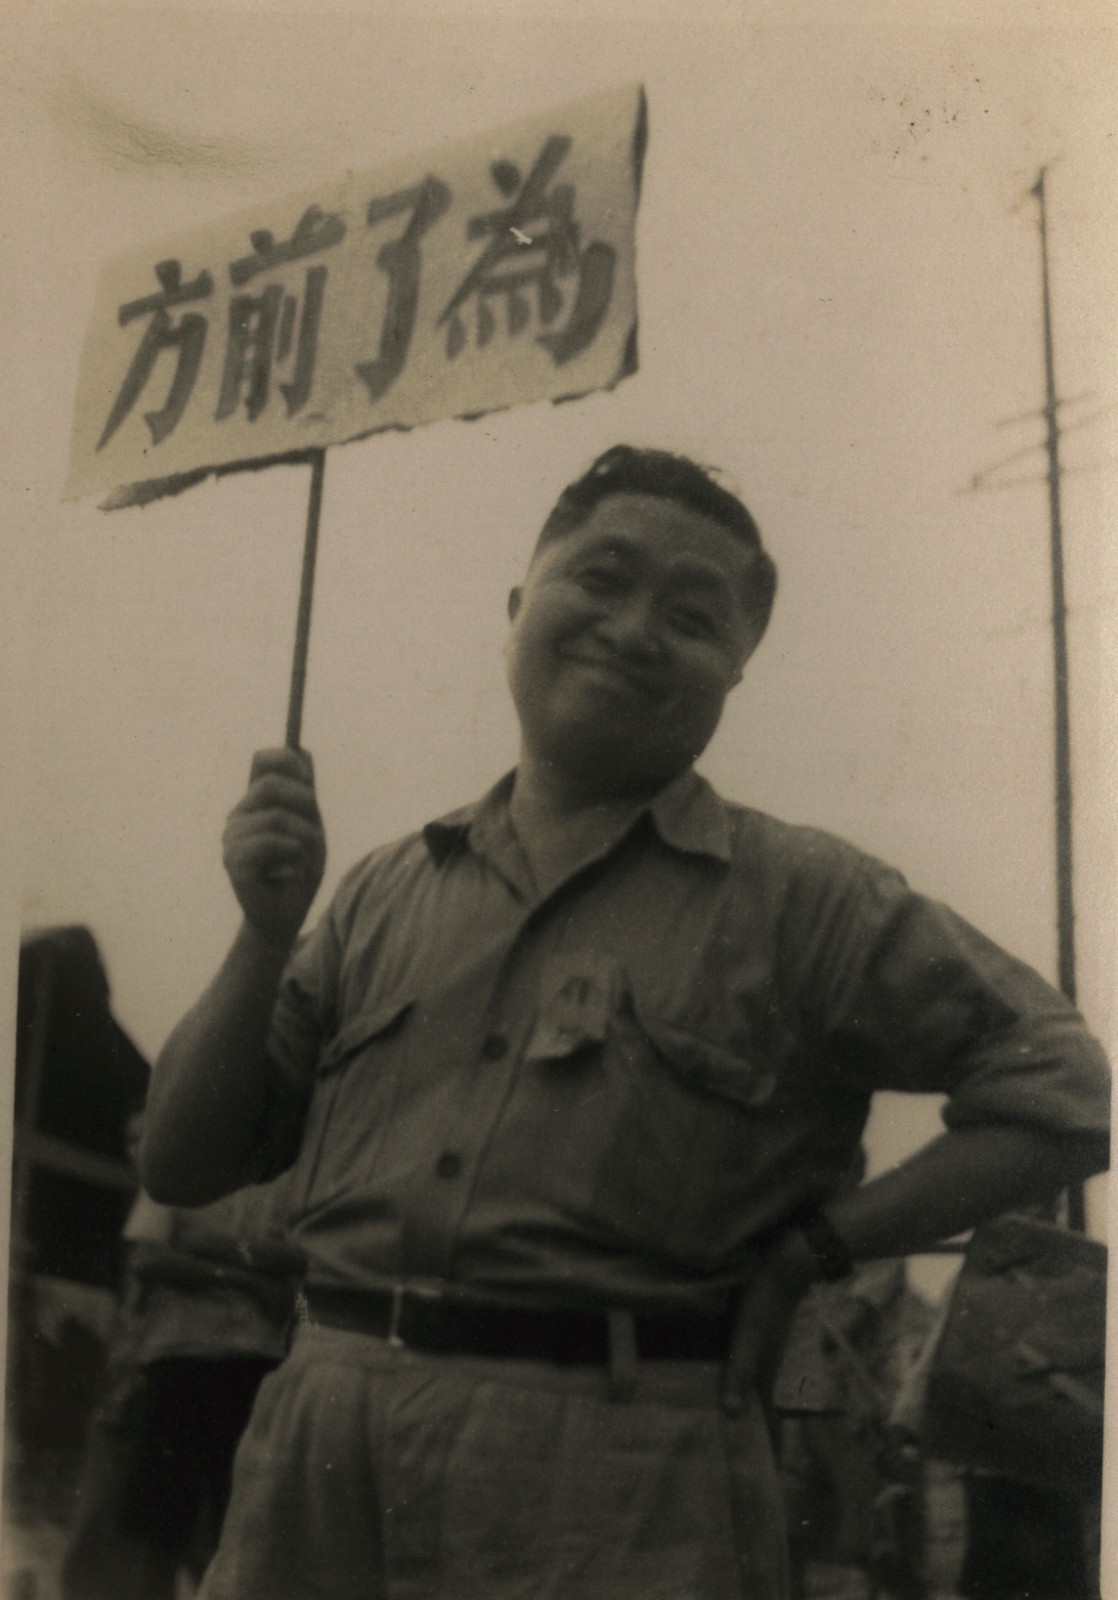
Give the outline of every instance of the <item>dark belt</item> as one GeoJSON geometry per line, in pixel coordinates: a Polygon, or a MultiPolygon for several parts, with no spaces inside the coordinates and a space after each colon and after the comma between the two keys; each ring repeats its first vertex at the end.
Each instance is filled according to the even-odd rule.
{"type": "MultiPolygon", "coordinates": [[[[562,1365],[605,1364],[611,1360],[610,1313],[563,1309],[549,1310],[497,1306],[403,1285],[390,1289],[350,1289],[307,1284],[304,1291],[311,1322],[362,1333],[423,1352],[548,1361],[562,1365]]],[[[728,1350],[731,1326],[728,1315],[705,1316],[693,1313],[636,1314],[633,1319],[637,1355],[646,1360],[723,1360],[728,1350]]]]}

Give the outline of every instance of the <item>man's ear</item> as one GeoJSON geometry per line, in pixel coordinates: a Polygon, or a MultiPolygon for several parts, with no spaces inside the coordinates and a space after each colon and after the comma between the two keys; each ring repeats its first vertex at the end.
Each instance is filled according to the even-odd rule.
{"type": "Polygon", "coordinates": [[[508,596],[507,605],[507,611],[510,622],[515,622],[521,607],[522,597],[522,589],[518,586],[511,589],[508,596]]]}
{"type": "Polygon", "coordinates": [[[765,627],[759,629],[752,625],[749,629],[743,652],[741,653],[734,682],[734,686],[741,681],[744,671],[760,644],[765,632],[765,627]]]}
{"type": "Polygon", "coordinates": [[[736,687],[742,680],[746,668],[760,641],[759,637],[751,636],[743,653],[739,658],[736,670],[730,680],[729,689],[736,687]]]}

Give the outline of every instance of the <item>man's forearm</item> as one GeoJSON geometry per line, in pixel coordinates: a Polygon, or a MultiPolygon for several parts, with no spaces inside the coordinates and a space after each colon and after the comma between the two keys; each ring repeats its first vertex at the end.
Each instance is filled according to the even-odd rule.
{"type": "MultiPolygon", "coordinates": [[[[1038,1201],[1096,1169],[1094,1160],[1080,1161],[1069,1144],[1027,1128],[988,1125],[962,1129],[943,1135],[898,1166],[825,1207],[825,1213],[855,1262],[920,1252],[1014,1206],[1038,1201]]],[[[798,1302],[820,1276],[820,1261],[803,1228],[793,1223],[775,1239],[759,1272],[741,1296],[724,1377],[723,1404],[732,1415],[740,1412],[746,1390],[758,1383],[767,1393],[798,1302]]]]}
{"type": "Polygon", "coordinates": [[[1079,1159],[1070,1143],[1029,1128],[1004,1125],[983,1125],[955,1130],[942,1136],[893,1169],[825,1207],[829,1218],[856,1261],[913,1253],[968,1230],[991,1217],[1020,1205],[1037,1203],[1095,1170],[1092,1161],[1079,1159]]]}
{"type": "Polygon", "coordinates": [[[141,1180],[150,1195],[166,1204],[204,1205],[246,1182],[246,1166],[257,1136],[268,1088],[267,1040],[279,982],[288,952],[284,947],[267,942],[245,922],[212,984],[171,1035],[153,1070],[140,1157],[141,1180]]]}

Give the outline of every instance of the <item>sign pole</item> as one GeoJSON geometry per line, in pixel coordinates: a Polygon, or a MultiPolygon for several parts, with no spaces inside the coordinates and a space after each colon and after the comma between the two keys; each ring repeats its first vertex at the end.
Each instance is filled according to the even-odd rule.
{"type": "Polygon", "coordinates": [[[299,747],[306,676],[318,535],[322,499],[326,454],[326,447],[318,447],[307,453],[311,471],[307,518],[286,725],[286,744],[293,748],[299,747]]]}

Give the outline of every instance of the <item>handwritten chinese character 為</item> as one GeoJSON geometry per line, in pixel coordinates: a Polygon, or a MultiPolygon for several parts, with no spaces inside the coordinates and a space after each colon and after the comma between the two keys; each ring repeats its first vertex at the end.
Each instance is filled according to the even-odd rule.
{"type": "Polygon", "coordinates": [[[437,319],[446,329],[446,354],[455,360],[469,340],[464,315],[468,303],[475,302],[477,346],[487,346],[497,329],[491,299],[504,297],[508,335],[520,334],[532,318],[528,292],[534,288],[539,321],[545,331],[537,334],[537,342],[547,349],[556,365],[563,365],[589,347],[601,326],[610,304],[616,260],[614,248],[599,239],[581,248],[581,231],[574,217],[575,189],[566,182],[547,188],[571,148],[571,139],[564,135],[549,136],[526,180],[512,161],[495,161],[490,169],[493,182],[510,204],[470,219],[466,236],[490,241],[437,319]],[[560,284],[566,279],[574,279],[573,301],[563,327],[556,326],[567,302],[560,284]]]}

